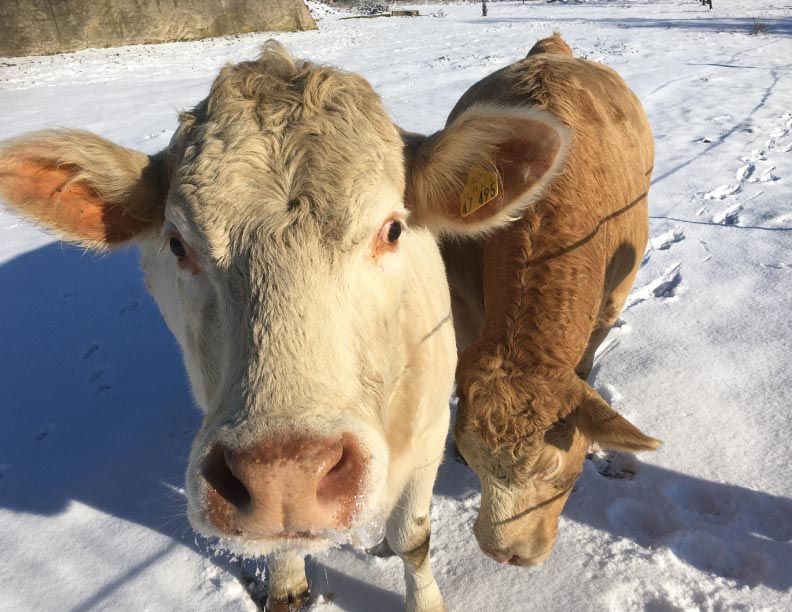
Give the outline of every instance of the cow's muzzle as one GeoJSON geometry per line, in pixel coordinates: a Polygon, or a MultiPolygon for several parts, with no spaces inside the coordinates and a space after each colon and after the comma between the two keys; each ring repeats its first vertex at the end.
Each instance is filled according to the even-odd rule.
{"type": "Polygon", "coordinates": [[[206,485],[206,499],[205,518],[220,534],[254,540],[263,539],[283,540],[322,537],[328,532],[348,529],[361,502],[364,486],[366,458],[359,444],[349,434],[334,438],[301,437],[284,440],[267,440],[242,450],[232,450],[219,443],[215,444],[201,465],[201,473],[206,485]]]}

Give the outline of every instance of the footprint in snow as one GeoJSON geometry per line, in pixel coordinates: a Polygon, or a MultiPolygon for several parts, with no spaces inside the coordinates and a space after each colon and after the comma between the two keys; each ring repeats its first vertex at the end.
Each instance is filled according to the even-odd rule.
{"type": "Polygon", "coordinates": [[[742,545],[738,542],[730,542],[726,533],[724,538],[717,538],[707,532],[685,529],[670,536],[664,543],[675,552],[676,556],[684,558],[703,571],[720,576],[740,581],[750,586],[755,586],[760,582],[767,569],[767,563],[760,553],[742,545]]]}
{"type": "Polygon", "coordinates": [[[611,505],[607,511],[607,517],[614,530],[632,539],[640,546],[646,548],[654,547],[662,544],[664,540],[680,528],[680,524],[661,507],[649,501],[645,501],[629,498],[622,498],[611,505]]]}
{"type": "Polygon", "coordinates": [[[655,298],[666,299],[675,297],[678,288],[681,283],[682,279],[680,271],[681,262],[668,268],[661,276],[642,286],[634,289],[630,294],[625,304],[624,311],[651,298],[655,298]]]}
{"type": "Polygon", "coordinates": [[[737,181],[750,180],[756,169],[756,165],[752,163],[748,163],[737,170],[736,176],[737,181]]]}
{"type": "Polygon", "coordinates": [[[54,424],[50,423],[46,423],[41,427],[37,430],[32,439],[36,442],[40,442],[47,438],[50,434],[54,428],[54,424]]]}
{"type": "Polygon", "coordinates": [[[709,488],[700,484],[691,484],[684,482],[672,482],[664,487],[661,492],[664,498],[672,504],[686,513],[692,518],[702,518],[711,523],[725,524],[731,521],[735,515],[735,500],[728,492],[716,487],[709,488]]]}
{"type": "Polygon", "coordinates": [[[606,451],[598,450],[590,455],[589,458],[599,474],[604,478],[618,480],[632,480],[637,476],[639,469],[639,462],[637,458],[633,453],[616,451],[610,450],[606,451]]]}
{"type": "Polygon", "coordinates": [[[650,240],[650,245],[653,250],[667,250],[674,244],[680,242],[685,239],[685,233],[680,229],[672,229],[650,240]]]}
{"type": "Polygon", "coordinates": [[[780,177],[775,174],[774,172],[776,168],[774,166],[766,170],[765,170],[759,178],[759,182],[766,183],[770,182],[774,182],[780,180],[780,177]]]}
{"type": "Polygon", "coordinates": [[[705,199],[716,199],[720,200],[732,195],[739,193],[742,189],[742,185],[738,183],[733,184],[723,185],[705,194],[705,199]]]}
{"type": "Polygon", "coordinates": [[[101,384],[94,388],[93,392],[93,396],[97,397],[108,391],[112,389],[112,385],[106,384],[101,384]]]}
{"type": "Polygon", "coordinates": [[[752,513],[746,517],[747,526],[753,533],[776,542],[792,542],[792,500],[773,500],[765,499],[752,507],[752,513]]]}
{"type": "Polygon", "coordinates": [[[124,306],[118,313],[122,316],[137,309],[139,304],[137,301],[132,301],[124,306]]]}
{"type": "Polygon", "coordinates": [[[95,341],[89,345],[83,353],[82,359],[86,360],[93,356],[99,349],[101,345],[95,341]]]}
{"type": "Polygon", "coordinates": [[[765,161],[767,158],[766,151],[763,149],[756,149],[751,151],[749,155],[744,157],[740,157],[740,160],[744,162],[751,163],[758,161],[765,161]]]}
{"type": "Polygon", "coordinates": [[[740,214],[743,210],[743,206],[741,203],[737,203],[713,216],[711,220],[715,223],[725,225],[737,225],[740,220],[740,214]]]}

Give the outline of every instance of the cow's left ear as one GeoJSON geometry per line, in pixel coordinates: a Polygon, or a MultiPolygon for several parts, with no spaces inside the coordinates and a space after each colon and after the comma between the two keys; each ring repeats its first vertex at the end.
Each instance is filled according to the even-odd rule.
{"type": "Polygon", "coordinates": [[[616,411],[592,388],[584,382],[580,380],[581,386],[585,386],[582,399],[577,405],[577,426],[588,439],[599,444],[603,448],[626,451],[640,451],[655,450],[661,445],[661,441],[647,436],[616,411]]]}
{"type": "Polygon", "coordinates": [[[64,239],[95,249],[104,249],[126,243],[142,233],[162,226],[170,165],[163,154],[152,156],[117,145],[91,133],[78,130],[55,129],[31,133],[0,144],[0,199],[14,211],[56,233],[64,239]]]}
{"type": "Polygon", "coordinates": [[[506,107],[487,104],[477,104],[465,110],[441,131],[425,138],[412,134],[403,134],[407,167],[406,205],[413,213],[414,221],[425,225],[436,234],[477,235],[497,228],[518,217],[524,208],[540,198],[564,163],[571,140],[571,130],[546,111],[527,107],[506,107]]]}

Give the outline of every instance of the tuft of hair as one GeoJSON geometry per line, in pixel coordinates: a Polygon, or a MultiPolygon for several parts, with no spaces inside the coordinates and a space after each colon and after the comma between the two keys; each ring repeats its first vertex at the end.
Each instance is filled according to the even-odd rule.
{"type": "Polygon", "coordinates": [[[559,31],[555,31],[551,37],[542,39],[536,42],[527,55],[528,57],[545,53],[550,53],[570,57],[574,56],[571,47],[563,40],[559,31]]]}

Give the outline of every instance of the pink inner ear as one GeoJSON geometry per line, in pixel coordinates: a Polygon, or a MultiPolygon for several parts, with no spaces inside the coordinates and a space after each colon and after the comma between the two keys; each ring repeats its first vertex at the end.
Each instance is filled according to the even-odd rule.
{"type": "Polygon", "coordinates": [[[514,127],[516,136],[498,146],[495,165],[501,180],[499,187],[499,195],[492,201],[465,217],[461,217],[458,206],[453,207],[453,216],[457,217],[462,223],[471,224],[479,223],[497,215],[516,201],[531,197],[530,191],[536,187],[552,168],[561,150],[562,142],[560,134],[550,126],[542,122],[525,119],[514,119],[514,127]]]}
{"type": "Polygon", "coordinates": [[[12,173],[1,178],[7,199],[23,208],[25,213],[45,225],[63,232],[70,238],[91,242],[115,244],[128,240],[145,227],[146,222],[133,219],[120,208],[105,201],[86,183],[68,183],[78,170],[73,166],[55,167],[41,159],[27,159],[14,165],[12,173]]]}

